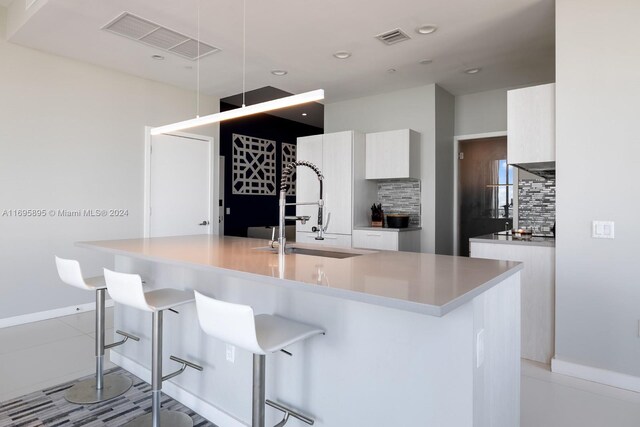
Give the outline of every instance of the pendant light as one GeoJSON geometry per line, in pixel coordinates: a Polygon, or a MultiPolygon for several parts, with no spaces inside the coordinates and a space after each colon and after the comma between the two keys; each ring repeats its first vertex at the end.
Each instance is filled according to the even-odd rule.
{"type": "Polygon", "coordinates": [[[187,129],[220,122],[231,119],[243,117],[255,114],[267,112],[320,100],[324,99],[324,90],[320,89],[247,106],[245,104],[246,55],[246,0],[243,0],[243,85],[242,93],[243,97],[242,107],[201,117],[199,115],[199,66],[200,22],[200,8],[198,0],[198,43],[197,98],[196,117],[192,119],[152,128],[150,131],[151,135],[158,135],[187,129]]]}

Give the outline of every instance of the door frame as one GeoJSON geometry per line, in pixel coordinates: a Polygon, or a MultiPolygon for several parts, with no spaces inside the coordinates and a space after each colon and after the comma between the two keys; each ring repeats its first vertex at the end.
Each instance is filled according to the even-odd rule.
{"type": "MultiPolygon", "coordinates": [[[[200,140],[208,143],[209,153],[209,165],[210,201],[209,206],[210,220],[209,234],[219,234],[219,226],[218,199],[219,195],[218,180],[216,174],[219,169],[219,150],[214,138],[206,135],[193,134],[182,132],[172,132],[166,134],[168,135],[191,139],[200,140]]],[[[144,157],[144,186],[143,209],[143,237],[148,239],[150,226],[150,195],[151,173],[151,126],[145,126],[144,157]]]]}
{"type": "MultiPolygon", "coordinates": [[[[495,131],[497,132],[492,132],[454,136],[454,145],[453,168],[454,177],[453,188],[453,244],[453,254],[457,257],[459,254],[459,210],[460,206],[459,193],[459,161],[458,157],[459,149],[459,141],[507,136],[507,131],[495,131]]],[[[517,197],[514,197],[514,227],[517,220],[516,214],[517,210],[517,197]]],[[[514,192],[517,188],[517,171],[514,177],[514,192]]]]}

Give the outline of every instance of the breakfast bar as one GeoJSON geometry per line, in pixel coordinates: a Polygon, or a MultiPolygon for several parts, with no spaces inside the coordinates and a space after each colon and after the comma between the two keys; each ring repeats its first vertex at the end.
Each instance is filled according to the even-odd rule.
{"type": "MultiPolygon", "coordinates": [[[[197,291],[223,301],[250,305],[256,313],[276,314],[322,327],[327,334],[286,348],[288,353],[276,353],[267,359],[266,398],[299,409],[314,418],[317,426],[386,426],[390,425],[479,426],[513,426],[519,423],[520,319],[520,263],[403,252],[358,250],[293,244],[291,253],[279,255],[269,248],[268,240],[205,235],[77,243],[80,247],[113,254],[115,271],[141,274],[150,289],[164,287],[197,291]]],[[[202,372],[190,371],[165,383],[163,391],[221,427],[247,425],[251,417],[251,354],[205,335],[199,327],[194,303],[166,313],[163,363],[167,371],[172,370],[171,354],[183,356],[205,367],[202,372]]],[[[111,361],[149,382],[150,376],[150,345],[112,349],[111,361]]],[[[116,304],[114,327],[130,331],[149,343],[151,336],[149,314],[116,304]]],[[[267,425],[277,423],[280,413],[267,410],[267,425]]]]}

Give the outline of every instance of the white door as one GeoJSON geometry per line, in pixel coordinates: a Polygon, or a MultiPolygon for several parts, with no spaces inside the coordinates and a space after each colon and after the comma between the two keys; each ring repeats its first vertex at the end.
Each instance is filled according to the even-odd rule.
{"type": "Polygon", "coordinates": [[[211,159],[212,139],[207,137],[175,135],[151,136],[149,163],[149,237],[203,234],[209,234],[212,228],[211,201],[212,176],[211,159]]]}

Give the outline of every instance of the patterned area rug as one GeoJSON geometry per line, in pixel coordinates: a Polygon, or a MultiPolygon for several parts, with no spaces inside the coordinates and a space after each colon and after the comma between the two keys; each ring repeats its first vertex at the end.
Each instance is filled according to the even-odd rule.
{"type": "MultiPolygon", "coordinates": [[[[140,415],[151,411],[151,386],[133,375],[119,368],[114,368],[104,373],[120,373],[133,379],[133,386],[123,395],[106,402],[89,405],[78,405],[67,402],[64,397],[65,390],[73,385],[76,381],[63,384],[0,403],[0,427],[35,427],[39,426],[56,427],[69,427],[76,426],[91,427],[120,426],[140,415]]],[[[162,409],[181,411],[192,417],[195,427],[217,427],[199,415],[168,396],[162,395],[162,409]]]]}

